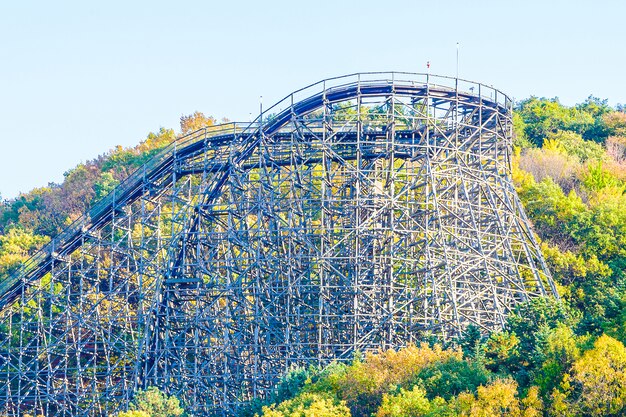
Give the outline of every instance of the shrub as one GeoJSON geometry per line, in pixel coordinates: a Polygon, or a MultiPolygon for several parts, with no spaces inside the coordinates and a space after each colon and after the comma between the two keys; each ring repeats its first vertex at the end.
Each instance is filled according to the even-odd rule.
{"type": "Polygon", "coordinates": [[[284,401],[277,405],[263,407],[262,417],[350,417],[350,412],[345,403],[321,394],[313,393],[303,393],[292,399],[284,401]]]}
{"type": "Polygon", "coordinates": [[[118,417],[178,417],[182,415],[184,411],[180,404],[179,400],[174,396],[168,396],[155,387],[148,387],[145,391],[139,390],[129,408],[129,411],[118,414],[118,417]]]}

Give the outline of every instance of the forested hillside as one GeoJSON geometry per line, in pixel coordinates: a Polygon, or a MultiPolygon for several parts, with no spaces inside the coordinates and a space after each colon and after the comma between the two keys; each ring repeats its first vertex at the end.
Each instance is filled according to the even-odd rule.
{"type": "MultiPolygon", "coordinates": [[[[528,416],[617,416],[626,414],[626,146],[626,114],[623,108],[610,108],[606,102],[592,97],[573,107],[564,106],[555,99],[529,98],[517,104],[514,118],[515,144],[513,175],[517,190],[537,234],[563,300],[538,299],[517,308],[504,330],[486,336],[471,326],[459,340],[449,341],[428,340],[421,346],[356,358],[352,365],[335,365],[323,370],[295,370],[278,385],[274,399],[250,405],[247,415],[280,416],[528,416]]],[[[20,263],[116,186],[119,182],[159,150],[180,136],[215,121],[199,113],[181,119],[180,134],[166,128],[151,134],[135,148],[119,148],[66,172],[64,183],[40,188],[0,204],[0,280],[12,272],[20,263]]],[[[178,403],[157,413],[144,394],[131,415],[181,415],[178,403]]],[[[168,400],[152,392],[155,403],[168,400]]]]}
{"type": "Polygon", "coordinates": [[[130,148],[123,148],[119,146],[103,155],[79,165],[64,174],[64,180],[62,184],[51,183],[45,187],[37,188],[14,199],[0,202],[0,280],[10,273],[39,248],[79,217],[89,208],[112,190],[125,178],[161,150],[179,137],[203,127],[215,124],[216,120],[197,112],[192,115],[181,117],[179,134],[172,129],[161,128],[157,133],[152,132],[137,146],[130,148]]]}

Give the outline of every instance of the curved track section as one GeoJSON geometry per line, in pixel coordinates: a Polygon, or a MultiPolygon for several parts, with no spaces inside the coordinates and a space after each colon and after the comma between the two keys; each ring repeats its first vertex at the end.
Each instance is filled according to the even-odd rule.
{"type": "Polygon", "coordinates": [[[480,84],[423,74],[369,73],[326,80],[293,93],[251,123],[236,123],[209,128],[180,139],[127,179],[103,201],[54,240],[0,287],[0,407],[7,416],[20,416],[25,412],[54,416],[107,415],[117,412],[138,388],[154,385],[180,397],[193,415],[231,414],[250,398],[266,395],[281,374],[291,366],[348,359],[357,351],[401,346],[433,334],[446,338],[457,336],[470,323],[487,330],[500,327],[512,306],[531,297],[557,293],[510,180],[511,134],[511,101],[499,91],[480,84]]]}

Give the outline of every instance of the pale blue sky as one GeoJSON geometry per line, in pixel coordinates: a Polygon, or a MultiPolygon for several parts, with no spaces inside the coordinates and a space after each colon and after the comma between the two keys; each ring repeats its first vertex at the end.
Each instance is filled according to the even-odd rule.
{"type": "Polygon", "coordinates": [[[610,104],[626,103],[625,1],[566,1],[432,1],[258,1],[62,1],[0,0],[0,193],[4,199],[63,178],[63,172],[116,146],[132,146],[162,126],[177,128],[180,116],[197,110],[216,117],[243,120],[258,109],[258,96],[263,95],[267,106],[298,88],[327,77],[362,71],[425,71],[425,62],[431,60],[431,73],[454,76],[456,43],[460,42],[460,77],[491,84],[519,100],[530,95],[558,97],[567,105],[582,101],[590,94],[609,99],[610,104]]]}

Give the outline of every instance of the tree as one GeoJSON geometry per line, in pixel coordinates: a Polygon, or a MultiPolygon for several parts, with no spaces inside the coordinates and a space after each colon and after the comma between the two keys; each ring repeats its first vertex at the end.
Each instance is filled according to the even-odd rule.
{"type": "Polygon", "coordinates": [[[110,193],[119,183],[119,181],[115,179],[113,173],[110,171],[106,172],[103,172],[100,177],[95,183],[93,187],[94,191],[94,201],[99,201],[110,193]]]}
{"type": "Polygon", "coordinates": [[[466,358],[473,358],[476,354],[480,347],[482,339],[482,335],[479,327],[472,323],[464,330],[461,336],[458,341],[458,345],[462,348],[463,354],[466,358]]]}
{"type": "Polygon", "coordinates": [[[152,416],[148,413],[144,411],[136,410],[130,410],[128,411],[119,413],[117,417],[150,417],[152,416]]]}
{"type": "Polygon", "coordinates": [[[554,142],[560,145],[562,150],[567,154],[575,157],[581,162],[585,162],[588,160],[599,161],[605,158],[605,151],[602,145],[592,141],[586,140],[578,133],[568,131],[558,130],[555,132],[551,132],[547,134],[546,139],[554,142]]]}
{"type": "Polygon", "coordinates": [[[608,112],[602,116],[602,121],[606,128],[607,132],[607,136],[626,136],[626,113],[619,111],[612,112],[608,112]]]}
{"type": "Polygon", "coordinates": [[[515,333],[505,331],[501,332],[492,332],[483,347],[486,367],[494,372],[505,371],[513,371],[520,367],[522,358],[520,356],[520,340],[515,333]]]}
{"type": "Polygon", "coordinates": [[[572,189],[574,184],[575,175],[581,164],[577,158],[567,153],[560,142],[550,140],[546,140],[545,144],[556,145],[552,147],[544,146],[544,148],[533,148],[525,150],[519,159],[519,168],[530,173],[536,182],[541,182],[545,179],[550,180],[557,184],[563,189],[572,189]]]}
{"type": "Polygon", "coordinates": [[[469,361],[452,358],[447,361],[434,363],[419,373],[417,383],[425,392],[430,399],[434,399],[438,397],[448,400],[457,395],[463,392],[475,392],[479,386],[486,385],[491,379],[491,373],[478,361],[469,361]]]}
{"type": "Polygon", "coordinates": [[[513,143],[515,147],[522,148],[528,148],[534,146],[528,139],[526,132],[526,124],[520,114],[516,110],[513,114],[513,143]]]}
{"type": "Polygon", "coordinates": [[[399,393],[394,395],[384,394],[382,402],[375,415],[377,417],[421,417],[430,414],[433,410],[433,408],[442,406],[446,402],[439,398],[435,399],[432,404],[426,396],[425,390],[415,385],[412,390],[408,390],[401,389],[399,393]]]}
{"type": "Polygon", "coordinates": [[[197,111],[192,114],[187,116],[181,116],[180,121],[181,134],[185,135],[203,128],[215,125],[216,120],[212,116],[207,117],[202,113],[197,111]]]}
{"type": "Polygon", "coordinates": [[[521,417],[521,406],[517,394],[517,384],[512,379],[498,379],[489,385],[479,387],[476,395],[469,393],[460,394],[456,399],[453,406],[460,416],[469,417],[495,417],[500,416],[521,417]]]}
{"type": "Polygon", "coordinates": [[[579,401],[581,409],[590,416],[613,416],[622,415],[626,410],[626,349],[622,343],[604,334],[596,340],[593,349],[587,351],[573,364],[573,381],[579,385],[581,391],[579,401]]]}
{"type": "Polygon", "coordinates": [[[590,95],[584,102],[576,105],[575,108],[581,111],[588,113],[594,117],[598,117],[603,115],[612,111],[611,107],[608,104],[608,99],[601,99],[592,95],[590,95]]]}
{"type": "Polygon", "coordinates": [[[0,235],[0,280],[9,274],[37,250],[50,240],[44,236],[36,235],[26,229],[19,227],[12,227],[4,235],[0,235]]]}
{"type": "Polygon", "coordinates": [[[557,98],[551,99],[532,97],[517,104],[516,109],[525,124],[524,130],[527,137],[530,142],[538,146],[542,145],[544,140],[549,133],[561,130],[569,130],[577,133],[582,134],[593,125],[595,121],[593,116],[584,109],[570,108],[562,105],[557,98]]]}
{"type": "MultiPolygon", "coordinates": [[[[528,302],[518,305],[513,313],[508,317],[507,328],[509,332],[514,334],[518,340],[516,344],[509,342],[504,344],[507,349],[501,347],[494,350],[498,353],[503,351],[503,357],[495,364],[502,363],[509,369],[515,372],[516,380],[526,388],[534,379],[534,373],[540,369],[545,358],[540,348],[545,333],[561,325],[572,327],[577,326],[578,320],[570,309],[560,301],[545,297],[538,297],[528,302]],[[515,360],[508,352],[519,354],[519,360],[515,360]]],[[[494,343],[494,349],[498,345],[497,339],[494,343]]],[[[499,357],[494,355],[497,360],[499,357]]]]}
{"type": "Polygon", "coordinates": [[[602,163],[600,161],[589,165],[587,170],[582,177],[582,183],[589,191],[598,191],[605,188],[611,187],[616,188],[620,187],[620,193],[623,192],[623,188],[624,184],[610,172],[608,170],[604,169],[602,163]]]}
{"type": "Polygon", "coordinates": [[[607,149],[607,153],[613,160],[619,164],[623,164],[626,163],[626,136],[609,136],[605,144],[607,149]]]}
{"type": "Polygon", "coordinates": [[[544,329],[537,335],[537,342],[535,350],[535,356],[541,364],[541,368],[536,372],[535,381],[542,393],[546,396],[563,383],[566,372],[569,372],[572,365],[580,356],[582,351],[586,346],[589,340],[589,336],[576,336],[571,328],[563,324],[559,324],[556,328],[544,329]]]}
{"type": "Polygon", "coordinates": [[[607,99],[603,100],[590,95],[583,103],[576,105],[576,108],[581,111],[590,114],[595,119],[593,125],[588,127],[583,134],[584,139],[602,143],[608,135],[608,131],[602,117],[612,111],[607,99]]]}
{"type": "Polygon", "coordinates": [[[303,393],[292,399],[287,400],[277,405],[263,407],[262,417],[350,417],[350,411],[343,401],[339,401],[331,398],[329,396],[315,393],[303,393]]]}
{"type": "Polygon", "coordinates": [[[162,392],[156,387],[150,387],[144,391],[139,390],[130,406],[129,411],[118,414],[118,417],[177,417],[182,416],[184,411],[180,404],[179,400],[174,396],[168,396],[162,392]]]}
{"type": "Polygon", "coordinates": [[[345,400],[351,412],[353,417],[368,417],[377,410],[381,403],[383,394],[388,392],[396,387],[411,385],[421,371],[431,365],[453,359],[462,360],[462,351],[450,349],[444,350],[439,344],[433,347],[423,344],[419,347],[412,345],[399,350],[390,349],[375,355],[367,354],[364,361],[358,360],[338,374],[331,376],[333,380],[333,387],[339,398],[345,400]]]}

